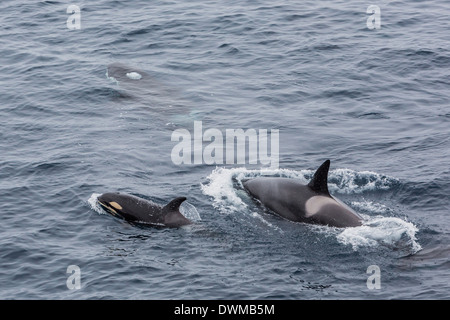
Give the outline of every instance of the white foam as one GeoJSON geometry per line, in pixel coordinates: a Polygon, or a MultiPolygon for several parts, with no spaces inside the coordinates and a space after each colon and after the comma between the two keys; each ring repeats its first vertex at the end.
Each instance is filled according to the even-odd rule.
{"type": "Polygon", "coordinates": [[[195,222],[201,221],[201,219],[200,215],[194,205],[191,204],[186,201],[184,201],[181,205],[179,209],[180,212],[183,216],[192,221],[195,222]]]}
{"type": "MultiPolygon", "coordinates": [[[[310,226],[321,232],[337,237],[337,241],[345,245],[351,245],[353,249],[357,250],[362,247],[391,246],[397,249],[404,249],[413,253],[418,252],[421,248],[415,236],[419,229],[413,224],[399,218],[382,216],[384,214],[390,214],[390,209],[385,205],[364,200],[362,201],[354,201],[350,204],[358,211],[363,211],[370,214],[360,214],[366,221],[361,227],[347,228],[343,229],[320,226],[310,226]]],[[[249,210],[248,206],[244,201],[246,194],[242,189],[236,188],[235,184],[242,186],[242,181],[260,176],[276,176],[296,179],[306,184],[315,172],[311,170],[303,170],[297,171],[285,169],[272,169],[250,170],[243,168],[216,168],[207,178],[206,182],[201,187],[204,194],[212,197],[213,205],[219,212],[228,214],[242,212],[254,218],[258,215],[265,223],[277,228],[265,220],[261,215],[249,210]]],[[[359,172],[348,169],[336,169],[329,172],[329,188],[332,193],[359,194],[365,191],[376,190],[387,190],[399,180],[394,178],[368,171],[359,172]]]]}
{"type": "MultiPolygon", "coordinates": [[[[242,186],[242,180],[253,178],[260,176],[275,176],[296,179],[306,184],[315,172],[311,170],[303,170],[297,171],[286,169],[274,169],[266,168],[259,170],[248,170],[245,168],[232,168],[230,169],[217,167],[207,178],[207,183],[201,186],[203,193],[213,198],[213,205],[224,213],[232,213],[238,211],[244,210],[247,206],[238,195],[233,185],[233,179],[242,186]]],[[[398,180],[374,172],[366,171],[359,172],[348,169],[336,169],[329,172],[328,185],[331,193],[342,193],[346,194],[359,193],[370,190],[388,189],[398,180]]]]}
{"type": "MultiPolygon", "coordinates": [[[[142,77],[142,75],[136,72],[128,72],[130,73],[126,73],[126,75],[129,79],[134,80],[140,80],[142,77]]],[[[109,75],[108,71],[106,71],[106,77],[112,82],[116,84],[120,83],[119,82],[115,77],[109,75]]]]}
{"type": "Polygon", "coordinates": [[[356,171],[349,169],[336,169],[331,171],[330,172],[328,178],[329,187],[330,191],[349,194],[356,193],[361,193],[366,191],[381,190],[387,190],[398,181],[397,179],[384,175],[369,171],[356,171]]]}
{"type": "Polygon", "coordinates": [[[362,226],[344,229],[343,231],[336,236],[337,240],[344,245],[351,245],[354,250],[356,250],[361,247],[374,247],[382,245],[399,249],[405,249],[414,253],[418,252],[421,248],[420,244],[417,242],[416,235],[418,229],[413,223],[394,217],[389,217],[378,216],[374,217],[369,217],[362,226]]]}
{"type": "Polygon", "coordinates": [[[247,206],[237,194],[233,186],[233,177],[242,173],[246,170],[245,169],[237,168],[233,169],[217,168],[206,178],[210,182],[201,185],[202,192],[206,195],[213,197],[213,206],[223,213],[230,213],[238,211],[245,210],[247,206]]]}
{"type": "Polygon", "coordinates": [[[97,200],[98,198],[101,194],[97,193],[93,193],[89,199],[88,198],[88,202],[91,208],[92,209],[98,213],[101,214],[105,214],[104,210],[102,209],[97,200]]]}
{"type": "Polygon", "coordinates": [[[350,203],[352,208],[357,211],[367,211],[373,213],[379,214],[383,214],[388,213],[389,209],[388,207],[384,205],[379,203],[375,203],[371,201],[363,200],[365,201],[353,201],[350,203]]]}
{"type": "Polygon", "coordinates": [[[142,77],[142,75],[136,72],[129,72],[131,73],[127,73],[126,75],[129,79],[136,80],[140,80],[142,77]]]}
{"type": "Polygon", "coordinates": [[[281,233],[284,231],[275,225],[271,223],[262,217],[259,213],[255,212],[251,212],[251,217],[255,218],[256,219],[272,229],[274,229],[281,233]]]}
{"type": "Polygon", "coordinates": [[[112,82],[116,84],[117,84],[119,83],[117,79],[111,76],[110,77],[107,69],[106,74],[107,79],[108,79],[112,82]]]}

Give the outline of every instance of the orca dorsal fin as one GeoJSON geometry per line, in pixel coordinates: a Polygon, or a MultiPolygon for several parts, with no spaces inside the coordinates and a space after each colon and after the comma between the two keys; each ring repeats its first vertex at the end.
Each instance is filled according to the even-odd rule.
{"type": "Polygon", "coordinates": [[[170,202],[165,206],[164,206],[162,210],[165,211],[169,212],[170,211],[179,211],[179,208],[183,201],[184,202],[187,198],[185,197],[179,197],[177,198],[176,198],[170,202]]]}
{"type": "Polygon", "coordinates": [[[323,194],[330,196],[328,189],[327,183],[328,177],[328,173],[330,165],[330,160],[326,160],[317,170],[308,185],[312,190],[318,193],[323,194]]]}

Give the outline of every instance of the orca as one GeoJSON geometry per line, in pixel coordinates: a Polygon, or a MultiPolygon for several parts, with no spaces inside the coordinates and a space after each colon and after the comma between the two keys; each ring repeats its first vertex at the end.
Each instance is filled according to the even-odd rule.
{"type": "Polygon", "coordinates": [[[107,66],[107,77],[115,80],[120,83],[123,82],[135,83],[136,85],[140,82],[148,81],[152,81],[152,79],[148,73],[142,70],[132,67],[126,65],[118,62],[114,62],[107,66]]]}
{"type": "Polygon", "coordinates": [[[411,268],[413,265],[416,266],[420,265],[423,266],[429,265],[434,267],[438,267],[440,265],[450,265],[449,261],[450,253],[450,246],[446,244],[445,245],[439,244],[433,244],[424,248],[417,252],[404,257],[400,261],[402,266],[411,268]]]}
{"type": "Polygon", "coordinates": [[[328,190],[328,173],[330,165],[330,160],[326,160],[317,170],[309,183],[305,185],[294,179],[277,177],[260,177],[245,181],[243,185],[249,194],[258,200],[266,207],[285,219],[297,222],[325,225],[336,227],[354,227],[362,225],[363,220],[356,212],[335,197],[331,196],[328,190]]]}
{"type": "Polygon", "coordinates": [[[140,198],[132,195],[116,192],[112,193],[104,193],[97,198],[98,203],[104,208],[104,210],[114,216],[136,224],[143,224],[159,226],[172,227],[176,228],[185,225],[191,224],[192,222],[181,214],[179,210],[180,205],[186,200],[186,197],[178,197],[171,201],[166,206],[161,206],[151,201],[140,198]]]}
{"type": "Polygon", "coordinates": [[[181,102],[177,98],[180,92],[166,85],[155,77],[151,75],[147,72],[134,67],[128,66],[119,62],[115,62],[107,65],[106,77],[113,81],[114,81],[132,97],[136,99],[145,101],[145,103],[151,103],[162,102],[158,100],[166,99],[170,101],[170,103],[174,103],[181,102]]]}
{"type": "Polygon", "coordinates": [[[181,91],[160,81],[154,76],[143,70],[117,62],[107,65],[106,76],[116,83],[119,89],[120,95],[117,99],[125,99],[131,101],[131,105],[143,107],[147,110],[153,110],[153,111],[166,116],[174,116],[178,117],[182,114],[186,113],[188,104],[182,96],[181,91]]]}

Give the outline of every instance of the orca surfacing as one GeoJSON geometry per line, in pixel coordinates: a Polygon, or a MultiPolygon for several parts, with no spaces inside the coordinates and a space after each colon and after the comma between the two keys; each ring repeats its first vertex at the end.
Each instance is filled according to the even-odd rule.
{"type": "Polygon", "coordinates": [[[120,193],[104,193],[97,198],[98,203],[109,213],[114,216],[125,220],[131,222],[158,226],[175,227],[191,224],[192,222],[181,214],[179,210],[180,205],[187,199],[184,197],[179,197],[173,200],[163,207],[155,203],[132,195],[120,193]]]}
{"type": "Polygon", "coordinates": [[[330,164],[330,160],[326,160],[317,170],[307,186],[293,179],[274,177],[260,177],[244,182],[244,187],[252,196],[260,201],[263,205],[282,217],[291,221],[325,225],[336,227],[354,227],[362,225],[362,218],[354,211],[349,207],[329,194],[327,183],[330,164]]]}

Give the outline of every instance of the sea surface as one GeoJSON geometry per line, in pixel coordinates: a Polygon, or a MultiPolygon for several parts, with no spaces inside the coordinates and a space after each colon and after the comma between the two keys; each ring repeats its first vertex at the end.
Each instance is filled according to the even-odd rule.
{"type": "Polygon", "coordinates": [[[449,0],[405,1],[272,1],[177,1],[47,1],[1,0],[0,5],[0,299],[450,299],[450,19],[449,0]],[[242,187],[243,180],[263,175],[286,177],[307,183],[321,163],[330,158],[329,191],[364,217],[364,226],[344,229],[290,222],[276,216],[251,199],[242,187]],[[99,194],[118,191],[133,194],[163,205],[180,195],[188,198],[182,209],[195,223],[176,229],[133,226],[104,212],[95,201],[99,194]],[[267,131],[273,161],[250,161],[256,152],[248,146],[244,162],[225,157],[226,132],[239,129],[255,131],[259,138],[267,131]],[[179,132],[190,138],[182,154],[192,161],[179,162],[179,132]],[[123,80],[111,75],[110,64],[124,66],[129,72],[123,80]],[[208,156],[212,141],[205,132],[214,133],[215,153],[208,156]]]}

